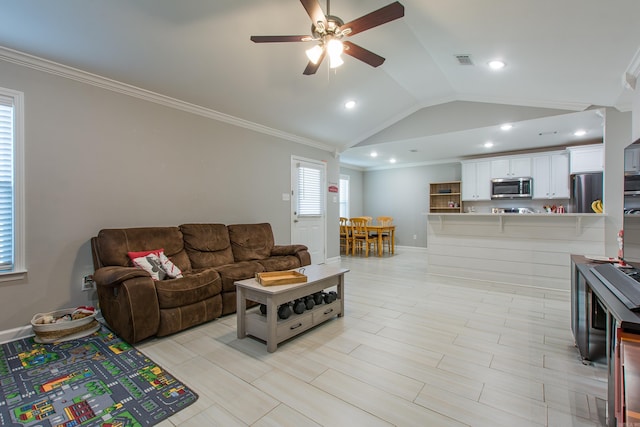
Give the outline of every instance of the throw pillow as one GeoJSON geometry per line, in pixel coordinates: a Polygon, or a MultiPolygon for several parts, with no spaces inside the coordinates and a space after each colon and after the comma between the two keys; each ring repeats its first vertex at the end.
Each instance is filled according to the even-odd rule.
{"type": "Polygon", "coordinates": [[[137,258],[132,259],[133,264],[138,267],[143,269],[149,273],[154,280],[162,280],[166,275],[166,273],[162,266],[162,263],[159,256],[154,253],[150,253],[145,256],[135,257],[137,258]]]}
{"type": "Polygon", "coordinates": [[[128,257],[132,260],[136,258],[143,257],[149,254],[154,254],[158,256],[159,256],[160,253],[164,251],[164,248],[159,248],[161,249],[142,251],[132,251],[128,252],[128,257]]]}
{"type": "Polygon", "coordinates": [[[164,253],[165,252],[160,252],[159,256],[162,266],[168,277],[173,278],[183,278],[182,273],[180,269],[173,263],[169,259],[164,253]]]}

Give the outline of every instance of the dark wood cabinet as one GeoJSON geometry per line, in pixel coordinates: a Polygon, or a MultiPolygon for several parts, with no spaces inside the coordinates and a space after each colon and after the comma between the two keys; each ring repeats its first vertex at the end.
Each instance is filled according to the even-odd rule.
{"type": "Polygon", "coordinates": [[[591,270],[596,265],[580,255],[571,255],[571,327],[574,339],[584,363],[597,362],[606,363],[608,383],[607,400],[607,415],[606,426],[613,427],[619,424],[626,415],[621,405],[627,392],[624,386],[625,373],[637,372],[638,367],[634,365],[635,361],[628,358],[627,369],[623,370],[619,357],[621,337],[636,337],[640,342],[640,314],[629,310],[615,294],[610,290],[609,286],[615,286],[615,283],[604,284],[591,270]]]}

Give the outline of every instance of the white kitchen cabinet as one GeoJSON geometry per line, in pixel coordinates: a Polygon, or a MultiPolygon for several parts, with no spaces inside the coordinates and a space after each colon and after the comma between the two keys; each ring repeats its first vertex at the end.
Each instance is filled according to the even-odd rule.
{"type": "Polygon", "coordinates": [[[518,157],[510,157],[496,158],[491,161],[491,178],[506,178],[527,177],[531,176],[531,157],[528,156],[524,157],[520,156],[518,157]]]}
{"type": "Polygon", "coordinates": [[[462,162],[462,201],[472,201],[491,200],[491,188],[490,184],[491,178],[491,161],[474,161],[470,162],[462,162]]]}
{"type": "Polygon", "coordinates": [[[624,155],[624,168],[625,172],[631,172],[635,173],[640,172],[640,147],[631,149],[632,148],[626,148],[624,155]]]}
{"type": "Polygon", "coordinates": [[[532,173],[533,183],[533,199],[568,199],[570,195],[569,166],[569,155],[566,153],[551,153],[549,154],[543,154],[533,157],[532,161],[533,169],[532,173]]]}
{"type": "Polygon", "coordinates": [[[570,174],[593,172],[603,172],[604,156],[603,144],[597,144],[593,145],[574,147],[569,147],[570,170],[570,174]]]}

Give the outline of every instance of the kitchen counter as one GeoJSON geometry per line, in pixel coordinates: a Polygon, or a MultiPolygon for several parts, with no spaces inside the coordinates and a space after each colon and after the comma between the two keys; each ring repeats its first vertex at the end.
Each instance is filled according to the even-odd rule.
{"type": "Polygon", "coordinates": [[[495,218],[500,230],[503,230],[505,218],[517,218],[517,220],[526,220],[526,218],[543,218],[551,220],[565,220],[569,219],[574,222],[576,229],[579,230],[582,226],[582,218],[606,217],[606,214],[586,213],[509,213],[479,213],[472,212],[468,213],[431,213],[427,216],[435,218],[439,223],[442,228],[445,220],[444,218],[452,216],[479,217],[495,218]]]}
{"type": "Polygon", "coordinates": [[[577,253],[596,255],[613,255],[604,253],[606,214],[574,213],[556,214],[552,213],[526,214],[506,213],[502,214],[482,213],[433,213],[427,215],[427,247],[429,271],[433,274],[563,290],[570,291],[570,254],[577,253]]]}
{"type": "Polygon", "coordinates": [[[429,213],[428,216],[490,216],[510,216],[508,217],[516,216],[529,217],[527,216],[546,217],[591,217],[606,216],[606,214],[586,213],[521,213],[486,213],[472,212],[466,213],[429,213]]]}

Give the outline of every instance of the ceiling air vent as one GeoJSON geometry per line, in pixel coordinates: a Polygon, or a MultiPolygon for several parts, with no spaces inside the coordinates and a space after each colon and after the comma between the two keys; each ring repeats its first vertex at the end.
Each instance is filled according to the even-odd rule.
{"type": "Polygon", "coordinates": [[[470,55],[455,55],[455,56],[458,61],[460,65],[474,65],[472,60],[471,59],[470,55]]]}

